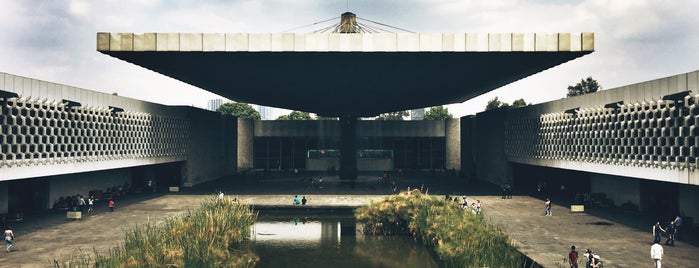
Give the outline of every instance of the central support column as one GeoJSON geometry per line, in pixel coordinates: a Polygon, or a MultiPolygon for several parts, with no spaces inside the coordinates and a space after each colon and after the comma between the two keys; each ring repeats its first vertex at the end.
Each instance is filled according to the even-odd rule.
{"type": "Polygon", "coordinates": [[[356,143],[357,137],[356,131],[357,116],[340,116],[340,166],[339,175],[341,180],[356,180],[357,176],[356,143]]]}

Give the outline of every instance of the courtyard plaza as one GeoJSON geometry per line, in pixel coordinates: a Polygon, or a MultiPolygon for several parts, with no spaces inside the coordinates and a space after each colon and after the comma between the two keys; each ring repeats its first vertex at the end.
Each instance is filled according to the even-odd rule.
{"type": "MultiPolygon", "coordinates": [[[[359,206],[392,194],[391,185],[379,181],[380,174],[361,174],[354,184],[342,183],[338,178],[318,173],[312,174],[302,173],[297,175],[289,173],[264,174],[260,172],[248,172],[233,178],[225,178],[189,188],[180,188],[178,192],[168,192],[166,188],[154,193],[131,194],[116,198],[116,210],[112,214],[108,211],[107,200],[96,201],[95,212],[92,216],[84,214],[81,220],[66,220],[66,211],[51,211],[24,215],[24,220],[9,223],[16,235],[15,246],[12,252],[0,254],[0,267],[52,267],[54,259],[65,260],[77,254],[92,254],[96,251],[103,254],[123,240],[124,229],[132,226],[160,220],[196,206],[203,197],[215,195],[221,189],[225,194],[225,198],[236,198],[240,201],[265,209],[297,207],[301,209],[324,208],[342,208],[359,206]],[[309,203],[305,206],[291,204],[295,195],[307,197],[309,203]]],[[[544,267],[564,267],[566,257],[571,245],[575,245],[581,257],[587,248],[600,255],[606,267],[651,267],[652,263],[649,253],[652,239],[650,232],[654,219],[639,213],[626,212],[614,207],[588,209],[581,213],[572,213],[566,200],[553,199],[552,216],[544,216],[544,199],[527,195],[519,195],[516,188],[512,199],[501,199],[499,186],[476,181],[469,181],[444,173],[425,173],[407,174],[393,173],[390,179],[396,181],[400,190],[419,189],[429,194],[441,196],[448,194],[453,197],[467,196],[470,203],[479,200],[483,203],[483,215],[490,222],[504,229],[522,252],[544,267]]],[[[699,267],[699,240],[696,233],[686,229],[674,246],[664,246],[665,256],[662,263],[666,267],[699,267]]]]}

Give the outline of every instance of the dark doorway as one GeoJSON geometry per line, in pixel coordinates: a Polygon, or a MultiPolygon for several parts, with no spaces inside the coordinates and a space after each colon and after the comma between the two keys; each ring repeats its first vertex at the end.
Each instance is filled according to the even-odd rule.
{"type": "Polygon", "coordinates": [[[641,180],[640,190],[641,200],[641,209],[653,216],[662,222],[668,221],[675,216],[679,214],[679,184],[648,180],[641,180]]]}
{"type": "Polygon", "coordinates": [[[514,192],[521,194],[526,194],[543,198],[549,197],[568,202],[573,202],[575,198],[576,194],[589,193],[591,188],[590,185],[590,173],[586,172],[571,170],[530,165],[516,163],[512,163],[514,192]]]}
{"type": "Polygon", "coordinates": [[[8,212],[12,213],[15,212],[21,212],[25,213],[30,212],[41,211],[47,209],[48,191],[48,179],[44,177],[45,178],[38,178],[10,181],[8,185],[8,212]]]}
{"type": "Polygon", "coordinates": [[[157,184],[163,186],[167,187],[174,186],[178,187],[181,186],[182,166],[183,162],[174,162],[170,163],[166,163],[157,165],[154,166],[155,170],[155,180],[157,184]]]}

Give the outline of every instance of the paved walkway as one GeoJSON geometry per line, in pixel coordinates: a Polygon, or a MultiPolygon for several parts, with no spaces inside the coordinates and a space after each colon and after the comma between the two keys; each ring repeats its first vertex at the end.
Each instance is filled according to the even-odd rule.
{"type": "MultiPolygon", "coordinates": [[[[104,201],[98,202],[96,214],[77,221],[65,220],[65,212],[51,212],[24,216],[25,220],[11,224],[16,233],[15,250],[11,254],[0,253],[0,267],[51,267],[54,259],[66,259],[76,254],[91,254],[96,251],[103,253],[123,240],[123,228],[152,221],[157,221],[197,205],[200,200],[218,190],[223,190],[229,199],[236,197],[243,202],[259,205],[290,206],[293,195],[306,196],[309,200],[309,206],[354,206],[381,199],[391,192],[388,185],[379,183],[376,177],[362,177],[353,185],[343,184],[331,178],[325,178],[322,184],[312,183],[304,177],[250,178],[241,183],[239,179],[215,181],[176,193],[161,193],[133,195],[117,199],[117,210],[113,213],[108,212],[104,201]]],[[[521,250],[544,267],[559,267],[572,244],[576,245],[581,255],[587,247],[601,255],[606,267],[653,267],[649,255],[651,236],[648,231],[652,223],[640,215],[618,213],[610,210],[599,210],[588,213],[570,213],[566,206],[553,205],[553,216],[544,216],[544,201],[528,196],[515,196],[511,199],[500,199],[496,190],[491,186],[472,183],[467,184],[457,179],[438,175],[429,180],[426,175],[412,175],[423,179],[408,179],[395,176],[401,188],[421,188],[431,194],[467,195],[470,200],[480,199],[484,204],[484,214],[487,219],[505,229],[513,238],[521,250]]],[[[665,246],[664,267],[699,267],[699,247],[679,241],[673,247],[665,246]]]]}

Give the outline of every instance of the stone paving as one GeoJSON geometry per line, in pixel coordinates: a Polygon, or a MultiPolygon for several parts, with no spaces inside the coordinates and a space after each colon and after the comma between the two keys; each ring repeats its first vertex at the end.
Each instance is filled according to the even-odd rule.
{"type": "MultiPolygon", "coordinates": [[[[237,198],[242,202],[260,206],[290,206],[294,195],[305,196],[309,199],[308,206],[356,206],[383,198],[392,191],[389,186],[378,182],[378,176],[364,176],[353,185],[343,184],[336,179],[325,178],[322,184],[312,183],[304,177],[266,179],[249,177],[241,183],[240,178],[220,180],[173,193],[158,193],[133,195],[117,199],[117,210],[112,213],[108,212],[104,200],[98,202],[96,212],[93,216],[84,216],[82,220],[66,220],[64,211],[27,215],[23,221],[11,223],[16,234],[14,252],[0,254],[0,267],[52,267],[54,259],[66,259],[77,254],[103,253],[123,240],[123,228],[152,221],[158,221],[194,206],[207,195],[212,195],[219,190],[223,190],[228,198],[237,198]]],[[[561,267],[571,245],[576,245],[581,255],[587,247],[601,255],[606,267],[651,267],[652,263],[649,256],[651,236],[649,232],[652,222],[647,223],[648,230],[638,227],[644,225],[645,218],[615,213],[596,213],[604,216],[595,216],[591,213],[571,213],[567,206],[553,205],[553,216],[544,216],[544,201],[530,196],[515,196],[511,199],[501,199],[496,190],[491,186],[474,183],[468,183],[446,176],[412,175],[423,178],[432,177],[432,180],[396,178],[402,190],[408,187],[419,188],[436,195],[467,195],[470,201],[478,199],[483,202],[484,217],[509,232],[520,250],[545,267],[561,267]]],[[[664,267],[699,267],[699,247],[679,241],[673,247],[665,246],[664,267]]]]}

